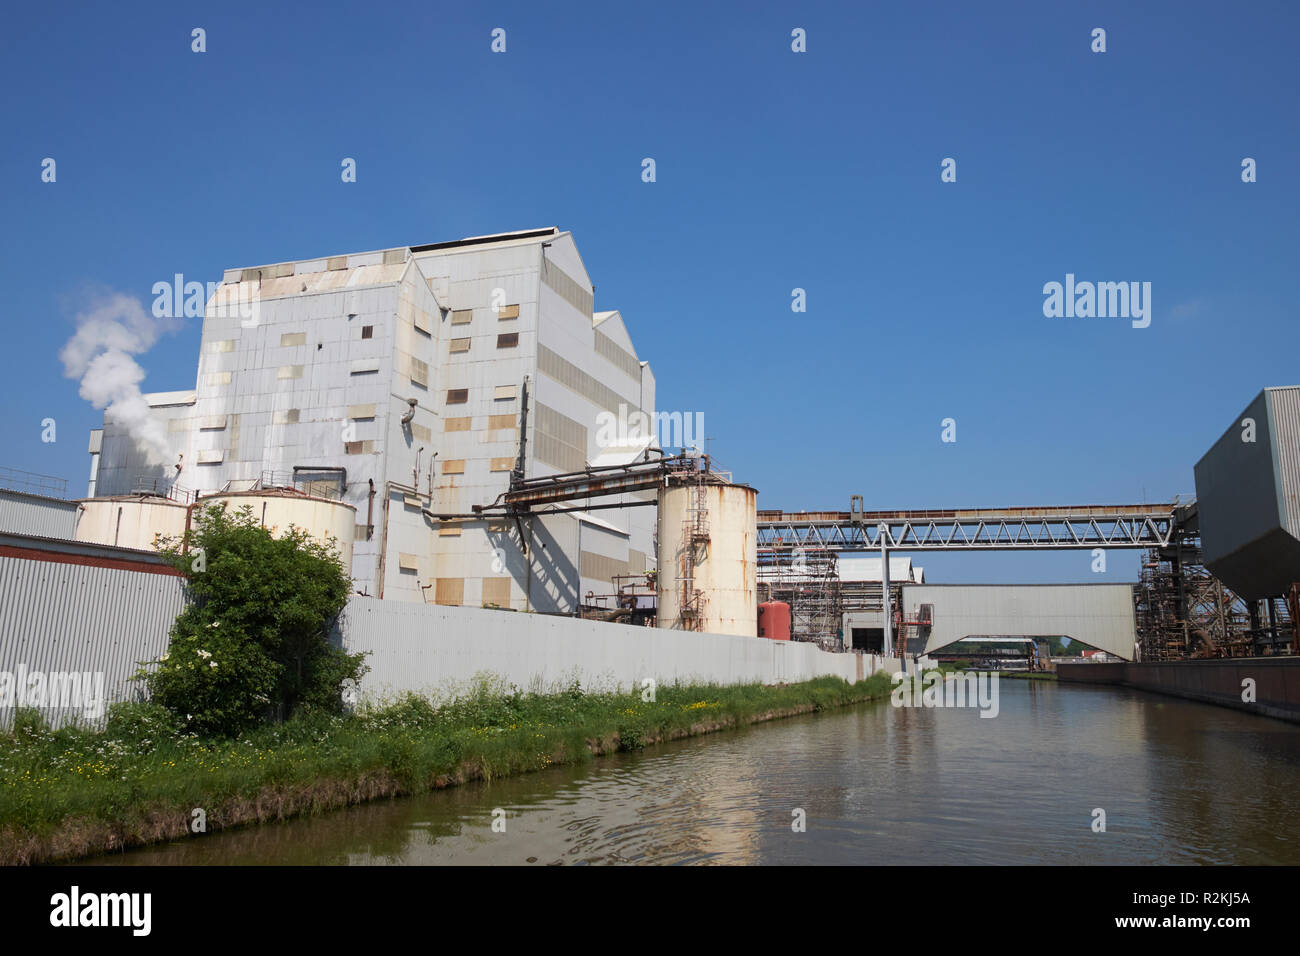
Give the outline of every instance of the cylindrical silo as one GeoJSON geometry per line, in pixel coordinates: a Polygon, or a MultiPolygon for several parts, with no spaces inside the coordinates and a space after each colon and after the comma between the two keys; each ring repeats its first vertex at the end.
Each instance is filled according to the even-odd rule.
{"type": "Polygon", "coordinates": [[[339,500],[308,495],[289,490],[263,489],[241,492],[216,493],[202,497],[199,508],[225,503],[234,512],[247,505],[262,526],[271,529],[274,536],[279,537],[293,525],[305,531],[319,542],[329,544],[332,537],[334,546],[339,551],[344,572],[350,575],[352,570],[352,555],[355,532],[355,507],[339,500]]]}
{"type": "Polygon", "coordinates": [[[684,483],[659,490],[658,544],[659,554],[657,626],[664,628],[750,636],[757,634],[757,570],[756,489],[734,484],[684,483]]]}
{"type": "Polygon", "coordinates": [[[154,550],[156,541],[160,537],[179,541],[183,536],[186,524],[186,505],[164,497],[149,495],[137,495],[86,499],[80,500],[75,535],[79,541],[143,550],[154,550]]]}

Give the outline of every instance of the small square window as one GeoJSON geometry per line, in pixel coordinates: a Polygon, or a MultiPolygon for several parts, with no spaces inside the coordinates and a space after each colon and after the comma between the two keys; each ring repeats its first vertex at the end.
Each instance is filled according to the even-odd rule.
{"type": "Polygon", "coordinates": [[[449,389],[447,392],[446,404],[464,404],[468,402],[468,389],[449,389]]]}
{"type": "Polygon", "coordinates": [[[361,334],[361,339],[373,339],[373,325],[367,325],[362,327],[361,334]]]}
{"type": "Polygon", "coordinates": [[[519,337],[519,333],[504,333],[497,336],[497,348],[500,349],[517,347],[519,337]]]}

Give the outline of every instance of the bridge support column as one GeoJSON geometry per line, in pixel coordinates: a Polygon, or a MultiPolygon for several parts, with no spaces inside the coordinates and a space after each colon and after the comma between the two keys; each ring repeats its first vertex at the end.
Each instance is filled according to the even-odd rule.
{"type": "MultiPolygon", "coordinates": [[[[879,535],[882,563],[882,575],[883,643],[885,657],[895,656],[892,614],[891,587],[889,569],[888,526],[883,523],[879,525],[879,535]]],[[[905,656],[902,647],[897,653],[903,673],[907,671],[905,656]]]]}

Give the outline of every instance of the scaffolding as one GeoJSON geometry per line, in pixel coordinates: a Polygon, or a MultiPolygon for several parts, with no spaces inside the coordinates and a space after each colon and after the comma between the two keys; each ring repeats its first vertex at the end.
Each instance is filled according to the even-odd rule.
{"type": "Polygon", "coordinates": [[[787,549],[777,546],[759,549],[758,592],[760,601],[781,601],[789,604],[791,611],[791,639],[815,643],[827,650],[839,650],[843,644],[842,626],[844,606],[836,552],[823,548],[799,548],[787,549]]]}
{"type": "Polygon", "coordinates": [[[1203,565],[1199,538],[1183,533],[1167,547],[1146,550],[1138,583],[1134,589],[1135,620],[1141,659],[1152,662],[1218,658],[1247,657],[1285,653],[1296,646],[1295,601],[1283,596],[1248,602],[1223,584],[1203,565]]]}

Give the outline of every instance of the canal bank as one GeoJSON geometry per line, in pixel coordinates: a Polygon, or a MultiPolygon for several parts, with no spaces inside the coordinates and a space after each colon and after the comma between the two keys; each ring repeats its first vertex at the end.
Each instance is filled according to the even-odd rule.
{"type": "Polygon", "coordinates": [[[1229,707],[1300,724],[1300,657],[1266,657],[1150,663],[1137,662],[1063,663],[1056,668],[1060,682],[1114,684],[1229,707]]]}
{"type": "Polygon", "coordinates": [[[1283,822],[1300,814],[1300,737],[1290,725],[1204,704],[1112,686],[1005,680],[997,719],[982,719],[975,708],[900,708],[882,702],[839,708],[574,764],[296,819],[186,839],[83,861],[103,865],[482,865],[538,866],[575,864],[956,865],[1300,865],[1300,839],[1283,822]]]}
{"type": "Polygon", "coordinates": [[[479,780],[489,781],[698,735],[888,697],[891,681],[883,673],[852,684],[833,677],[792,685],[677,685],[658,688],[656,694],[592,694],[575,687],[557,694],[525,695],[491,682],[438,706],[413,695],[382,709],[358,715],[295,720],[255,730],[236,740],[206,740],[173,733],[156,709],[142,710],[132,720],[112,722],[104,733],[68,728],[53,731],[23,724],[13,736],[0,739],[0,864],[25,864],[70,859],[341,808],[380,799],[428,792],[479,780]]]}

